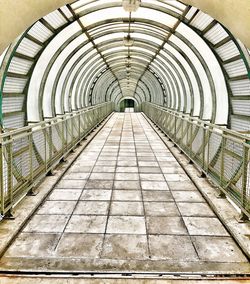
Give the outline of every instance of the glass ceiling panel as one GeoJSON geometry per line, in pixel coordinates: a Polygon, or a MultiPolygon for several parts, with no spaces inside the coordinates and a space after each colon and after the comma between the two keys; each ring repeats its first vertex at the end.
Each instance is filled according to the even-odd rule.
{"type": "Polygon", "coordinates": [[[136,40],[137,38],[140,39],[141,39],[153,42],[159,45],[160,45],[164,42],[163,41],[159,39],[154,37],[154,36],[147,35],[142,33],[134,32],[135,33],[131,33],[131,37],[136,40]]]}
{"type": "Polygon", "coordinates": [[[122,41],[124,37],[124,36],[128,35],[125,33],[121,33],[121,32],[119,33],[111,33],[100,37],[94,40],[95,43],[98,44],[102,42],[114,39],[119,39],[119,37],[122,41]]]}
{"type": "Polygon", "coordinates": [[[182,10],[173,4],[177,1],[163,1],[163,2],[152,0],[143,0],[142,3],[148,4],[157,5],[157,6],[169,9],[179,14],[182,14],[183,10],[184,9],[185,9],[185,7],[183,4],[184,8],[182,7],[182,10]],[[165,2],[167,3],[164,3],[165,2]],[[172,5],[169,5],[170,4],[172,5]]]}
{"type": "Polygon", "coordinates": [[[74,8],[76,13],[79,13],[87,9],[94,8],[94,7],[98,8],[98,6],[106,4],[114,3],[118,1],[110,0],[102,0],[100,1],[87,1],[90,3],[85,3],[85,4],[80,6],[78,5],[79,8],[74,8]]]}

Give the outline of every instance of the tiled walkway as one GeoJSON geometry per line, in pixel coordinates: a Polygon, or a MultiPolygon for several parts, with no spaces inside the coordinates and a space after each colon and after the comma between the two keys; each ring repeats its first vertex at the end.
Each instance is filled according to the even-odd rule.
{"type": "Polygon", "coordinates": [[[108,271],[206,271],[228,272],[249,271],[248,263],[241,251],[209,207],[201,195],[166,147],[141,114],[131,113],[126,114],[116,113],[84,151],[29,222],[5,254],[2,263],[7,269],[16,268],[29,270],[108,271]]]}

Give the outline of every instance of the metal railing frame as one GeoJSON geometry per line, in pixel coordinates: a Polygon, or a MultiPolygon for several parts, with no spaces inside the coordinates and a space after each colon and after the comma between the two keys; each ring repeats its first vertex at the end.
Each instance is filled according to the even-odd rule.
{"type": "Polygon", "coordinates": [[[249,219],[250,215],[250,140],[248,136],[214,124],[199,119],[186,114],[180,113],[145,101],[142,105],[142,110],[152,122],[158,126],[181,150],[201,171],[204,175],[210,178],[220,191],[220,196],[227,196],[241,209],[241,220],[249,219]],[[217,145],[215,145],[215,138],[217,138],[217,145]]]}
{"type": "Polygon", "coordinates": [[[37,186],[45,176],[55,168],[57,164],[65,158],[68,154],[73,149],[114,110],[114,103],[109,102],[90,107],[47,120],[25,127],[0,134],[0,220],[4,217],[8,217],[12,215],[12,210],[16,205],[27,193],[32,192],[33,188],[37,186]],[[37,139],[35,135],[39,135],[37,139]]]}

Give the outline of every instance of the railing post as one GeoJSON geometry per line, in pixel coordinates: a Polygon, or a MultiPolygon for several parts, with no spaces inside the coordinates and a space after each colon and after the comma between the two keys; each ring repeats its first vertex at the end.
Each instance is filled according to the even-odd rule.
{"type": "MultiPolygon", "coordinates": [[[[249,153],[249,146],[248,148],[245,144],[243,147],[243,154],[242,173],[242,193],[241,200],[242,206],[247,212],[249,208],[246,207],[248,207],[247,190],[247,177],[248,171],[249,153]]],[[[239,221],[245,221],[249,220],[248,216],[247,216],[242,210],[239,219],[239,221]]]]}
{"type": "Polygon", "coordinates": [[[8,174],[7,178],[8,190],[8,197],[9,201],[8,202],[10,205],[10,209],[9,209],[7,213],[6,211],[5,218],[9,219],[13,219],[14,217],[12,212],[13,200],[13,141],[11,136],[10,135],[10,139],[7,145],[7,160],[8,174]]]}
{"type": "MultiPolygon", "coordinates": [[[[224,135],[224,132],[222,132],[221,150],[221,156],[220,173],[220,187],[223,188],[224,186],[224,167],[225,155],[225,151],[226,139],[224,135]]],[[[224,192],[220,189],[220,191],[218,195],[216,196],[219,198],[225,198],[226,196],[224,192]]]]}
{"type": "Polygon", "coordinates": [[[4,211],[5,206],[4,199],[4,174],[3,157],[3,142],[1,137],[0,146],[0,187],[1,193],[0,191],[1,197],[0,220],[1,220],[5,210],[4,211]]]}

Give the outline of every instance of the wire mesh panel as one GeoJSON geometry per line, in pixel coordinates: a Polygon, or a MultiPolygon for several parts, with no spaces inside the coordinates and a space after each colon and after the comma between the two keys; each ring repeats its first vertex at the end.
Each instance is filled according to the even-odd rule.
{"type": "Polygon", "coordinates": [[[250,146],[249,137],[245,136],[241,134],[192,117],[175,112],[151,103],[143,103],[142,110],[153,122],[160,126],[163,131],[180,147],[195,164],[199,166],[201,170],[217,184],[222,193],[230,197],[241,209],[243,214],[250,217],[250,146]]]}

